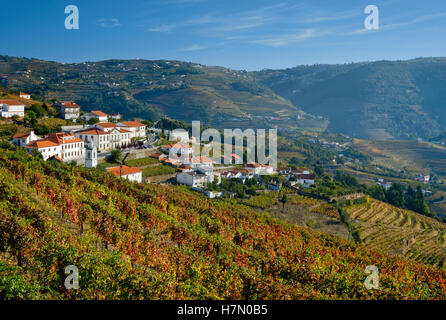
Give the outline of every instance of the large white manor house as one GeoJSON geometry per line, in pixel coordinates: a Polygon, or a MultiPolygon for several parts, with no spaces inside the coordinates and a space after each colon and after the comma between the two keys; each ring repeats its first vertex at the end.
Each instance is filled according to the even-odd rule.
{"type": "Polygon", "coordinates": [[[128,121],[115,124],[107,122],[105,123],[98,123],[91,126],[86,129],[81,130],[74,133],[77,138],[85,142],[90,144],[98,150],[98,152],[104,152],[112,150],[119,147],[125,147],[129,145],[133,139],[144,138],[146,135],[146,126],[140,122],[134,121],[128,121]]]}

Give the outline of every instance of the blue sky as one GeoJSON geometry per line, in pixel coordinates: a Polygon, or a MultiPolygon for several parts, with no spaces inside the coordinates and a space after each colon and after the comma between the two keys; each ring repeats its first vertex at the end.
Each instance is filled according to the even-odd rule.
{"type": "Polygon", "coordinates": [[[237,69],[258,70],[265,68],[285,68],[303,64],[330,63],[344,63],[385,59],[394,60],[421,57],[446,56],[446,0],[324,0],[158,0],[133,0],[129,1],[107,0],[72,0],[10,1],[2,0],[0,15],[0,54],[38,58],[63,62],[95,61],[114,58],[131,59],[172,59],[202,63],[208,65],[218,65],[237,69]],[[380,30],[365,30],[365,7],[372,4],[378,6],[380,13],[380,30]],[[80,18],[80,30],[65,30],[65,6],[73,4],[79,8],[80,18]]]}

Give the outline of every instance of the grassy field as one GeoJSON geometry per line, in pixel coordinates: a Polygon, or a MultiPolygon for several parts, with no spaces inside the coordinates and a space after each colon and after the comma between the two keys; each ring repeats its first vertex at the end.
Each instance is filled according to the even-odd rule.
{"type": "Polygon", "coordinates": [[[142,158],[138,159],[128,160],[126,161],[126,165],[133,167],[137,166],[138,167],[147,166],[149,165],[160,164],[160,161],[154,158],[148,157],[146,158],[142,158]]]}
{"type": "Polygon", "coordinates": [[[356,224],[360,239],[367,247],[384,251],[389,253],[402,255],[424,263],[430,264],[441,267],[446,267],[446,224],[411,211],[394,207],[388,204],[372,199],[369,204],[355,205],[348,207],[347,210],[353,222],[356,224]]]}
{"type": "Polygon", "coordinates": [[[150,177],[162,175],[172,174],[176,172],[176,170],[175,168],[168,165],[158,165],[160,166],[156,166],[148,167],[142,170],[143,176],[144,177],[150,177]]]}
{"type": "Polygon", "coordinates": [[[439,175],[446,176],[446,148],[428,143],[419,143],[415,141],[399,141],[395,140],[383,141],[377,141],[361,140],[355,139],[354,146],[361,151],[371,156],[376,164],[397,170],[406,169],[413,171],[417,171],[421,173],[429,173],[430,168],[439,175]]]}

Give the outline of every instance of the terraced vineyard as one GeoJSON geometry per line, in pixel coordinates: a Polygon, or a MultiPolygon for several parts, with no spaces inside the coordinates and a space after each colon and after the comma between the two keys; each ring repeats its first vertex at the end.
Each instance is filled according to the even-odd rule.
{"type": "Polygon", "coordinates": [[[370,248],[382,250],[386,252],[403,255],[418,261],[444,268],[446,267],[446,224],[440,222],[436,220],[408,210],[397,208],[383,202],[372,199],[367,205],[353,205],[346,209],[350,217],[356,224],[360,239],[370,248]]]}

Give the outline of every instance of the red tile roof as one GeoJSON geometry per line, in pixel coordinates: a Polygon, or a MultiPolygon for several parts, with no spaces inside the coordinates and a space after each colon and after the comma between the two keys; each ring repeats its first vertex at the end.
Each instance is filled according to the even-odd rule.
{"type": "Polygon", "coordinates": [[[20,139],[26,138],[31,134],[29,133],[16,133],[13,137],[13,138],[20,139]]]}
{"type": "Polygon", "coordinates": [[[38,149],[42,148],[53,147],[58,146],[63,144],[67,144],[83,142],[83,140],[79,139],[72,135],[68,133],[52,133],[43,139],[37,140],[31,142],[26,145],[27,148],[38,148],[38,149]],[[65,139],[63,138],[68,138],[66,137],[71,137],[71,139],[65,139]]]}
{"type": "Polygon", "coordinates": [[[107,167],[107,171],[117,176],[124,176],[136,173],[142,172],[141,170],[136,167],[130,167],[123,165],[121,168],[120,166],[108,168],[107,167]]]}
{"type": "Polygon", "coordinates": [[[252,170],[242,169],[234,169],[229,172],[234,173],[240,173],[244,174],[253,173],[253,171],[252,170]]]}
{"type": "Polygon", "coordinates": [[[47,136],[44,140],[50,140],[56,143],[61,144],[66,144],[73,143],[82,142],[84,141],[80,139],[71,134],[63,132],[64,133],[52,133],[47,136]],[[65,138],[71,138],[69,139],[63,139],[65,138]]]}
{"type": "Polygon", "coordinates": [[[113,123],[106,122],[104,123],[99,123],[95,124],[98,125],[104,128],[111,128],[118,127],[117,125],[113,123]]]}
{"type": "Polygon", "coordinates": [[[25,105],[21,102],[19,102],[15,100],[9,99],[5,99],[7,100],[0,100],[0,104],[4,104],[12,106],[20,106],[25,105]]]}
{"type": "Polygon", "coordinates": [[[175,143],[171,144],[165,145],[160,146],[165,149],[169,149],[173,147],[178,148],[176,149],[185,148],[192,148],[192,146],[190,145],[188,145],[180,143],[175,143]]]}
{"type": "Polygon", "coordinates": [[[58,144],[52,141],[48,140],[36,140],[27,144],[25,147],[26,148],[38,149],[50,147],[54,147],[58,146],[58,144]]]}
{"type": "Polygon", "coordinates": [[[256,168],[260,167],[260,164],[256,163],[248,163],[250,164],[246,164],[245,167],[252,168],[256,168]]]}
{"type": "Polygon", "coordinates": [[[78,106],[74,101],[61,101],[58,103],[64,106],[64,107],[71,108],[80,108],[79,104],[78,106]]]}
{"type": "Polygon", "coordinates": [[[109,132],[104,131],[97,128],[90,128],[92,129],[88,129],[77,131],[76,133],[88,134],[93,135],[102,135],[109,134],[109,132]]]}
{"type": "Polygon", "coordinates": [[[105,112],[99,111],[95,110],[97,111],[91,111],[91,115],[92,114],[103,117],[103,116],[107,116],[107,114],[103,113],[105,112]]]}
{"type": "Polygon", "coordinates": [[[125,121],[123,122],[119,122],[125,126],[130,127],[137,127],[146,126],[142,123],[137,121],[125,121]]]}

